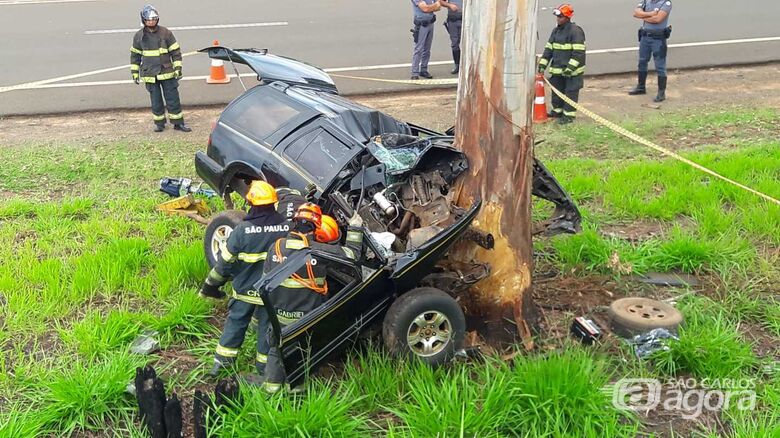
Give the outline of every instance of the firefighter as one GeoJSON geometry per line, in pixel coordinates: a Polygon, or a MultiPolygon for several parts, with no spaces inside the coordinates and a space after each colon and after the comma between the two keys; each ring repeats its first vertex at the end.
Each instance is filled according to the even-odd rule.
{"type": "Polygon", "coordinates": [[[460,46],[462,27],[462,14],[463,0],[440,0],[440,6],[448,8],[447,17],[444,25],[450,37],[452,55],[454,63],[454,68],[450,71],[453,75],[459,73],[459,66],[461,53],[460,46]]]}
{"type": "Polygon", "coordinates": [[[158,25],[159,15],[156,9],[151,5],[145,5],[140,14],[143,27],[133,37],[130,60],[132,77],[136,85],[143,81],[150,95],[154,124],[154,132],[163,132],[166,122],[165,110],[167,104],[168,118],[176,131],[188,132],[192,131],[184,122],[178,90],[178,81],[182,76],[182,58],[180,46],[170,29],[158,25]]]}
{"type": "Polygon", "coordinates": [[[665,100],[665,93],[667,82],[666,60],[667,54],[667,40],[671,34],[671,28],[668,24],[669,18],[672,8],[672,2],[668,0],[643,0],[635,8],[633,17],[642,20],[642,27],[638,30],[639,46],[638,75],[638,82],[636,87],[627,93],[631,95],[646,95],[646,81],[648,74],[648,66],[652,55],[658,80],[658,91],[654,101],[661,102],[665,100]]]}
{"type": "Polygon", "coordinates": [[[276,211],[275,204],[278,200],[276,192],[271,185],[263,181],[253,181],[249,187],[246,198],[251,207],[245,219],[237,225],[229,237],[225,246],[221,248],[217,264],[210,272],[201,289],[200,295],[213,298],[221,298],[226,295],[219,288],[232,278],[233,292],[228,305],[229,311],[216,351],[214,366],[209,374],[217,375],[221,369],[233,365],[245,336],[247,328],[254,315],[257,321],[257,344],[256,367],[261,374],[264,370],[269,348],[266,335],[269,324],[267,312],[262,308],[263,302],[258,292],[253,289],[253,285],[261,278],[269,247],[277,240],[287,235],[292,224],[276,211]]]}
{"type": "MultiPolygon", "coordinates": [[[[585,69],[585,59],[586,55],[585,34],[581,27],[571,21],[574,11],[571,5],[563,4],[553,10],[557,20],[557,27],[553,29],[542,56],[539,62],[538,69],[540,73],[549,68],[550,78],[550,83],[574,102],[578,102],[579,90],[584,86],[583,76],[585,69]]],[[[549,116],[557,119],[560,124],[571,123],[576,116],[576,109],[570,105],[565,103],[562,99],[552,92],[552,110],[549,116]]]]}
{"type": "MultiPolygon", "coordinates": [[[[293,230],[284,238],[280,239],[268,250],[269,256],[264,268],[266,273],[283,263],[294,252],[308,247],[355,260],[359,259],[362,248],[363,235],[361,230],[362,218],[356,213],[350,218],[345,246],[320,243],[316,239],[333,242],[338,241],[338,226],[332,218],[324,219],[321,210],[316,204],[307,203],[299,207],[293,219],[293,230]]],[[[293,323],[321,305],[329,298],[326,275],[327,261],[313,257],[304,267],[280,284],[271,294],[273,305],[276,310],[277,319],[282,327],[293,323]]],[[[269,353],[265,376],[262,386],[267,392],[272,393],[279,391],[285,379],[285,374],[281,356],[277,346],[272,346],[269,353]]]]}

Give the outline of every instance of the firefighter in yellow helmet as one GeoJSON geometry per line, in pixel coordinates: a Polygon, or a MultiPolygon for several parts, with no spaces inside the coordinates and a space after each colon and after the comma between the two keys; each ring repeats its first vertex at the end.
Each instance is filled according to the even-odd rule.
{"type": "Polygon", "coordinates": [[[216,351],[214,365],[210,374],[217,375],[222,368],[232,365],[238,353],[253,314],[257,321],[257,344],[256,367],[259,372],[263,372],[267,361],[268,347],[266,334],[269,325],[267,312],[262,308],[263,302],[258,292],[253,289],[253,285],[261,278],[269,247],[277,240],[287,235],[291,227],[291,223],[278,213],[275,205],[278,200],[276,191],[271,185],[263,181],[253,181],[249,187],[246,198],[251,207],[245,219],[237,225],[220,251],[216,266],[211,270],[200,291],[201,296],[220,299],[226,296],[219,288],[232,279],[233,291],[228,305],[229,311],[216,351]]]}
{"type": "MultiPolygon", "coordinates": [[[[361,228],[363,219],[356,213],[350,218],[345,247],[330,243],[337,243],[339,234],[338,226],[333,218],[322,214],[320,207],[310,202],[299,207],[293,218],[293,227],[287,237],[277,240],[268,251],[269,257],[263,269],[266,273],[283,264],[290,255],[299,250],[310,248],[355,260],[359,260],[362,249],[363,234],[361,228]]],[[[293,323],[321,305],[328,299],[327,261],[313,257],[308,263],[270,293],[277,318],[282,327],[293,323]]],[[[285,372],[277,346],[272,346],[270,350],[264,380],[261,385],[268,393],[278,392],[285,379],[285,372]]]]}

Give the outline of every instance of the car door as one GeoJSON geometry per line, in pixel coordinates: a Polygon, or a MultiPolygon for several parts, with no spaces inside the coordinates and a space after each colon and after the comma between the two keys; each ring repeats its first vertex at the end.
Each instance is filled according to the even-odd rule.
{"type": "Polygon", "coordinates": [[[266,274],[256,286],[263,295],[269,315],[275,339],[273,343],[280,346],[288,381],[293,385],[300,383],[308,373],[330,355],[354,341],[362,328],[383,315],[392,300],[393,286],[388,277],[389,272],[383,269],[375,270],[360,267],[350,260],[319,251],[302,250],[287,259],[286,263],[266,274]],[[304,266],[307,260],[313,256],[328,263],[328,282],[330,288],[338,288],[329,300],[297,322],[283,328],[279,324],[273,304],[273,297],[269,292],[294,272],[304,266]]]}

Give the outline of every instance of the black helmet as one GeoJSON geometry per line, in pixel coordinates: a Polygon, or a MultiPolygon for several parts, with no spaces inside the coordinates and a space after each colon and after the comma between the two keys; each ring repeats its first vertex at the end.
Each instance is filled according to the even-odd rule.
{"type": "Polygon", "coordinates": [[[150,20],[155,20],[159,21],[159,15],[155,7],[151,5],[147,4],[140,13],[141,18],[141,22],[145,25],[145,21],[150,20]]]}

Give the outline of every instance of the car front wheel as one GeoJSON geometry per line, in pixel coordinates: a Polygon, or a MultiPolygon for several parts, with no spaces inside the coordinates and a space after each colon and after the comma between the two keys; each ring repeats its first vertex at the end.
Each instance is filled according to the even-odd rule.
{"type": "Polygon", "coordinates": [[[457,350],[462,348],[466,329],[465,317],[458,303],[446,293],[436,288],[422,287],[410,291],[402,295],[390,306],[383,323],[383,337],[385,345],[393,356],[399,357],[416,358],[435,366],[450,361],[457,350]]]}
{"type": "Polygon", "coordinates": [[[246,213],[239,210],[228,210],[219,213],[213,217],[207,226],[204,238],[204,250],[207,261],[210,268],[215,266],[220,255],[220,250],[221,246],[226,244],[229,236],[233,230],[245,217],[246,213]]]}

